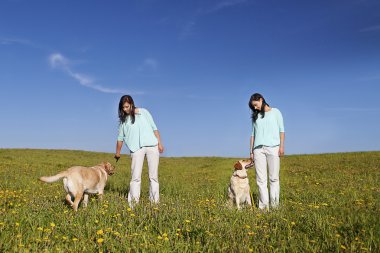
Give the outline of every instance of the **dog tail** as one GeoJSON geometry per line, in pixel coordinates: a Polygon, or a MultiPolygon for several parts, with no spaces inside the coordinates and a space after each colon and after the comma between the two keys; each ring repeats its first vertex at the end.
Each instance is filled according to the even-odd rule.
{"type": "Polygon", "coordinates": [[[51,183],[57,181],[66,176],[67,176],[67,172],[65,171],[63,171],[56,175],[48,177],[46,176],[41,177],[38,179],[44,182],[51,183]]]}

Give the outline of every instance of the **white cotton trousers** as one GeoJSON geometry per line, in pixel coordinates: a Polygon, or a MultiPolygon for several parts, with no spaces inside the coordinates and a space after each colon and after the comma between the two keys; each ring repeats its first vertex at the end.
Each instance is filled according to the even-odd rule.
{"type": "Polygon", "coordinates": [[[279,175],[280,167],[279,146],[271,147],[263,146],[254,149],[254,157],[256,173],[256,179],[259,192],[259,209],[269,209],[269,194],[267,182],[268,180],[268,176],[267,172],[269,173],[269,177],[270,185],[269,183],[270,193],[270,206],[276,208],[279,204],[280,188],[279,175]]]}
{"type": "Polygon", "coordinates": [[[128,195],[128,202],[130,207],[133,207],[133,204],[139,202],[140,195],[141,189],[141,178],[144,160],[146,154],[148,164],[149,184],[150,182],[149,194],[149,198],[152,203],[159,203],[159,188],[158,175],[159,155],[159,151],[157,146],[153,146],[151,147],[143,147],[135,152],[131,153],[132,162],[131,165],[131,176],[130,187],[128,195]]]}

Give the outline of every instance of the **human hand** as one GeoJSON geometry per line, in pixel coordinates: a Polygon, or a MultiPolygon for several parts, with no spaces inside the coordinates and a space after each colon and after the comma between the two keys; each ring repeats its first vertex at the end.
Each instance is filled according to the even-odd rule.
{"type": "Polygon", "coordinates": [[[116,161],[117,163],[120,158],[120,154],[115,154],[114,159],[115,157],[116,161]]]}
{"type": "Polygon", "coordinates": [[[253,163],[254,161],[254,154],[252,153],[250,153],[250,158],[253,163]]]}
{"type": "Polygon", "coordinates": [[[158,147],[159,153],[163,153],[164,151],[164,146],[163,148],[162,144],[158,144],[158,147]]]}
{"type": "Polygon", "coordinates": [[[281,146],[279,148],[279,155],[280,157],[284,155],[284,148],[285,147],[281,146]]]}

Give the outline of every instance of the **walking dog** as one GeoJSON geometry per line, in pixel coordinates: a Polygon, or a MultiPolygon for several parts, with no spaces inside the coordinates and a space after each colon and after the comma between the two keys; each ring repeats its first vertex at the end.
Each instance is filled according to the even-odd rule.
{"type": "Polygon", "coordinates": [[[64,188],[67,193],[66,198],[67,203],[72,206],[72,207],[76,212],[79,204],[84,194],[83,205],[86,208],[88,201],[88,194],[94,194],[98,193],[100,200],[104,192],[104,188],[109,175],[113,175],[115,168],[108,162],[104,162],[98,165],[90,167],[76,166],[72,167],[53,176],[48,177],[46,176],[41,177],[40,180],[44,182],[51,183],[59,180],[63,178],[64,188]]]}

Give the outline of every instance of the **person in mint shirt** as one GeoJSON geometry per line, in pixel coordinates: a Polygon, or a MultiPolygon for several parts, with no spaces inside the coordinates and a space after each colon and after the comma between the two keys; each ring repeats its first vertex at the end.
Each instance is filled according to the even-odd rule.
{"type": "Polygon", "coordinates": [[[256,179],[259,192],[259,208],[265,210],[269,210],[269,206],[275,208],[279,206],[280,188],[279,174],[280,170],[280,156],[284,156],[284,147],[285,133],[283,119],[281,112],[277,108],[273,108],[269,106],[262,95],[258,93],[254,93],[251,97],[248,105],[252,112],[252,132],[250,140],[250,158],[255,162],[256,175],[256,179]],[[269,187],[270,191],[268,191],[267,180],[269,173],[269,187]]]}
{"type": "Polygon", "coordinates": [[[141,175],[145,156],[147,156],[149,180],[150,184],[149,197],[151,203],[159,203],[159,187],[158,176],[159,154],[164,151],[159,132],[153,119],[149,111],[143,108],[137,108],[134,103],[133,98],[129,95],[125,95],[120,98],[118,110],[119,120],[119,133],[117,139],[115,159],[118,160],[120,157],[120,152],[124,142],[130,151],[132,161],[131,164],[131,174],[130,189],[128,195],[128,202],[130,207],[132,207],[139,202],[141,187],[141,175]]]}

